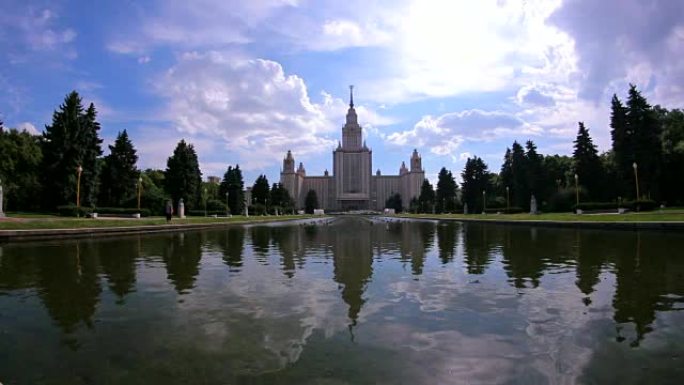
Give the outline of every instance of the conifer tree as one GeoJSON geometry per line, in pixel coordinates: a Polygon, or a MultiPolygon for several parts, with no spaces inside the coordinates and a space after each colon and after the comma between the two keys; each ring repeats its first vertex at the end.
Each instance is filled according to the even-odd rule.
{"type": "Polygon", "coordinates": [[[432,213],[434,209],[435,201],[435,193],[433,187],[427,179],[424,179],[421,189],[420,195],[418,199],[418,210],[422,213],[432,213]]]}
{"type": "Polygon", "coordinates": [[[187,210],[200,207],[201,195],[201,175],[197,155],[192,144],[188,144],[182,139],[177,145],[172,156],[168,158],[164,181],[166,191],[176,203],[182,198],[187,210]]]}
{"type": "Polygon", "coordinates": [[[220,196],[225,197],[226,193],[228,194],[228,204],[230,211],[233,215],[241,215],[244,211],[244,183],[241,171],[238,164],[235,167],[229,166],[219,187],[219,192],[220,196]]]}
{"type": "Polygon", "coordinates": [[[490,178],[488,167],[480,157],[467,158],[466,164],[462,173],[462,198],[463,202],[468,204],[468,206],[472,212],[482,212],[484,207],[483,194],[491,189],[490,178]]]}
{"type": "MultiPolygon", "coordinates": [[[[527,179],[527,184],[530,196],[525,197],[526,201],[530,200],[531,195],[535,195],[536,199],[541,202],[546,196],[544,181],[543,157],[537,151],[536,146],[533,141],[529,140],[526,143],[525,164],[527,179]]],[[[525,207],[529,207],[529,202],[528,203],[525,207]]]]}
{"type": "Polygon", "coordinates": [[[587,189],[590,199],[596,201],[600,200],[604,197],[601,191],[603,174],[601,161],[598,155],[598,151],[589,134],[589,130],[585,126],[583,122],[579,122],[579,126],[577,136],[574,142],[574,149],[573,156],[575,167],[575,172],[579,178],[579,183],[587,189]]]}
{"type": "Polygon", "coordinates": [[[253,186],[252,191],[252,199],[255,204],[260,204],[266,207],[268,207],[270,203],[269,202],[270,189],[268,180],[265,175],[260,175],[256,180],[253,186]]]}
{"type": "Polygon", "coordinates": [[[511,148],[511,168],[512,172],[511,201],[514,206],[525,208],[529,206],[530,195],[527,180],[527,169],[525,153],[523,147],[515,140],[511,148]]]}
{"type": "Polygon", "coordinates": [[[319,204],[317,195],[315,191],[316,190],[309,190],[306,195],[305,198],[305,212],[308,214],[313,214],[314,210],[319,208],[319,204]]]}
{"type": "Polygon", "coordinates": [[[101,152],[100,145],[102,141],[98,138],[99,124],[96,119],[96,110],[92,104],[84,113],[81,97],[74,91],[67,95],[63,103],[58,110],[54,111],[52,124],[47,126],[43,135],[43,168],[44,201],[45,208],[51,209],[59,205],[75,204],[77,187],[78,167],[82,167],[81,180],[81,205],[91,205],[95,203],[96,183],[96,161],[101,152]]]}
{"type": "Polygon", "coordinates": [[[435,208],[438,213],[453,212],[456,207],[456,203],[457,185],[452,173],[444,167],[439,171],[435,200],[436,207],[435,208]]]}
{"type": "Polygon", "coordinates": [[[137,169],[136,165],[138,158],[136,150],[128,135],[126,130],[119,132],[113,146],[109,145],[110,154],[105,156],[100,179],[100,197],[98,200],[99,205],[121,206],[136,194],[138,179],[140,173],[137,169]]]}
{"type": "Polygon", "coordinates": [[[639,175],[640,191],[643,196],[649,196],[654,199],[658,198],[660,194],[658,183],[660,178],[662,154],[661,131],[661,126],[657,119],[654,111],[647,101],[636,88],[634,85],[630,85],[627,103],[626,122],[633,136],[633,160],[637,163],[639,175]]]}

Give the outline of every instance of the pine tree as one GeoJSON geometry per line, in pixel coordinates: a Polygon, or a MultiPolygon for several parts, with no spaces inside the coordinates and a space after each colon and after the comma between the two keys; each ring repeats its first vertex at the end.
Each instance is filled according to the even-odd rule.
{"type": "Polygon", "coordinates": [[[456,203],[457,185],[452,173],[450,171],[443,167],[438,174],[438,180],[435,199],[436,207],[437,213],[452,212],[456,209],[456,203]]]}
{"type": "Polygon", "coordinates": [[[588,191],[589,196],[591,200],[598,201],[602,199],[603,195],[601,190],[603,177],[602,164],[596,148],[589,134],[589,130],[586,129],[583,122],[579,122],[578,134],[574,143],[574,149],[573,156],[575,167],[575,171],[579,178],[580,184],[585,187],[588,191]]]}
{"type": "Polygon", "coordinates": [[[403,206],[403,204],[401,196],[399,193],[394,193],[396,194],[393,194],[386,200],[385,205],[386,208],[394,209],[396,213],[398,213],[402,212],[403,206]]]}
{"type": "Polygon", "coordinates": [[[504,157],[504,161],[501,167],[500,174],[501,183],[505,189],[506,187],[510,188],[513,184],[513,173],[512,154],[511,149],[507,147],[504,157]]]}
{"type": "Polygon", "coordinates": [[[512,184],[510,193],[511,197],[511,201],[513,205],[524,209],[529,208],[530,194],[527,179],[527,165],[524,148],[515,140],[511,148],[511,160],[512,180],[512,184]]]}
{"type": "Polygon", "coordinates": [[[648,103],[634,85],[630,85],[629,93],[627,104],[626,121],[630,131],[633,133],[633,157],[638,167],[640,190],[642,196],[647,195],[654,199],[658,198],[660,194],[658,183],[660,178],[662,154],[661,131],[661,126],[652,107],[648,103]]]}
{"type": "Polygon", "coordinates": [[[661,187],[664,198],[669,205],[677,204],[680,205],[684,203],[684,174],[684,110],[676,109],[670,111],[656,106],[655,110],[662,125],[663,167],[663,173],[661,176],[661,187]]]}
{"type": "Polygon", "coordinates": [[[44,201],[45,208],[52,209],[59,205],[70,204],[75,204],[76,198],[78,166],[82,167],[83,171],[81,175],[81,204],[86,205],[91,205],[95,203],[97,168],[96,161],[101,152],[100,146],[101,140],[98,136],[99,124],[96,120],[96,112],[93,104],[84,112],[81,99],[77,92],[73,91],[65,98],[64,102],[53,114],[53,120],[51,125],[47,126],[43,135],[43,168],[44,201]]]}
{"type": "Polygon", "coordinates": [[[170,195],[174,202],[183,199],[187,210],[201,207],[201,175],[197,155],[192,144],[188,144],[182,139],[177,145],[172,156],[168,158],[164,181],[166,192],[170,195]]]}
{"type": "Polygon", "coordinates": [[[418,210],[422,213],[432,213],[434,209],[435,201],[435,193],[433,187],[426,178],[424,179],[421,189],[420,195],[418,199],[418,210]]]}
{"type": "Polygon", "coordinates": [[[627,110],[618,97],[614,93],[611,103],[611,120],[610,124],[611,128],[612,148],[615,163],[617,167],[617,174],[619,182],[617,189],[622,196],[627,196],[628,186],[627,180],[632,174],[632,164],[634,160],[633,153],[633,133],[628,129],[626,114],[627,110]]]}
{"type": "Polygon", "coordinates": [[[223,197],[228,193],[228,204],[230,211],[233,215],[238,215],[244,212],[244,183],[241,171],[238,164],[235,167],[229,166],[219,187],[219,195],[223,197]]]}
{"type": "Polygon", "coordinates": [[[306,195],[305,200],[305,212],[308,214],[313,214],[314,210],[319,208],[319,205],[317,195],[315,191],[316,190],[309,190],[306,195]]]}
{"type": "Polygon", "coordinates": [[[103,140],[99,138],[100,125],[97,121],[97,112],[92,102],[83,116],[84,123],[82,125],[83,132],[82,149],[82,164],[83,170],[81,195],[86,206],[95,206],[96,202],[99,172],[98,159],[102,154],[101,144],[103,140]]]}
{"type": "Polygon", "coordinates": [[[113,146],[109,145],[110,154],[105,157],[100,179],[100,197],[98,200],[99,205],[121,206],[128,200],[135,196],[137,189],[138,178],[140,174],[136,167],[138,158],[137,153],[128,135],[126,130],[119,132],[113,146]]]}
{"type": "Polygon", "coordinates": [[[546,198],[546,189],[544,185],[545,177],[544,178],[543,160],[543,156],[537,153],[536,146],[533,141],[529,140],[526,143],[525,163],[526,167],[527,183],[530,196],[526,197],[526,201],[530,201],[531,195],[535,195],[536,199],[540,202],[546,198]]]}
{"type": "Polygon", "coordinates": [[[462,173],[462,198],[463,202],[468,204],[469,209],[473,212],[482,212],[484,208],[483,190],[485,193],[491,189],[488,167],[480,157],[467,158],[466,164],[462,173]]]}
{"type": "Polygon", "coordinates": [[[270,206],[269,197],[270,191],[268,179],[265,175],[260,175],[256,180],[253,186],[252,191],[252,199],[255,204],[260,204],[266,207],[270,206]]]}

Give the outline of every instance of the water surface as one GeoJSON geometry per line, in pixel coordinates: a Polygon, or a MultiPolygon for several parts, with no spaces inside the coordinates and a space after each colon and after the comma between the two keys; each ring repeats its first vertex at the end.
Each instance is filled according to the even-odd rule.
{"type": "Polygon", "coordinates": [[[580,384],[684,384],[684,312],[684,246],[681,233],[552,229],[484,224],[396,221],[391,223],[351,217],[311,225],[302,223],[225,228],[203,231],[98,239],[0,244],[0,381],[4,384],[580,384]]]}

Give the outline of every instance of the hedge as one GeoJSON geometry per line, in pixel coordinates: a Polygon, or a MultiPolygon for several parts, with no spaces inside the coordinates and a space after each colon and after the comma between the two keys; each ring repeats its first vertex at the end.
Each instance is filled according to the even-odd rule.
{"type": "Polygon", "coordinates": [[[636,212],[638,206],[638,211],[651,211],[657,208],[658,204],[652,200],[640,200],[638,201],[622,201],[620,205],[616,202],[582,202],[578,205],[573,205],[573,210],[580,209],[586,211],[611,210],[616,210],[619,208],[625,208],[636,212]]]}
{"type": "Polygon", "coordinates": [[[132,216],[134,214],[140,213],[142,217],[150,216],[150,210],[146,208],[142,208],[139,210],[136,208],[126,208],[104,207],[95,208],[82,206],[77,208],[75,205],[67,205],[63,206],[57,206],[57,211],[59,216],[74,217],[78,216],[83,217],[87,216],[92,213],[120,215],[128,215],[132,216]]]}
{"type": "Polygon", "coordinates": [[[150,210],[146,208],[142,208],[139,210],[136,208],[127,208],[105,207],[97,207],[92,211],[99,214],[103,214],[126,215],[131,215],[139,213],[143,217],[147,217],[151,215],[150,210]]]}
{"type": "Polygon", "coordinates": [[[207,216],[226,216],[226,211],[207,210],[206,212],[203,210],[189,210],[185,212],[187,216],[198,216],[202,217],[206,215],[207,216]]]}
{"type": "Polygon", "coordinates": [[[502,213],[503,214],[512,214],[523,213],[524,211],[522,208],[513,206],[515,207],[505,208],[499,207],[491,208],[487,208],[485,209],[485,213],[490,214],[502,213]]]}
{"type": "Polygon", "coordinates": [[[66,205],[64,206],[58,206],[57,211],[59,216],[72,217],[84,217],[93,212],[93,209],[90,207],[78,207],[74,205],[66,205]]]}

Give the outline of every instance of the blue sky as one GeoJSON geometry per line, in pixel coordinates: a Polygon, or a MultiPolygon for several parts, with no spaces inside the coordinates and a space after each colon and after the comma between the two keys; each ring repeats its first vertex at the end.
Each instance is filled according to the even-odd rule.
{"type": "Polygon", "coordinates": [[[332,167],[331,152],[340,136],[348,101],[348,84],[355,84],[355,103],[368,145],[374,151],[374,168],[393,175],[415,147],[421,154],[428,177],[433,180],[442,165],[460,174],[467,156],[478,155],[497,171],[506,147],[514,141],[534,140],[543,154],[570,154],[578,120],[585,122],[601,151],[609,149],[609,101],[613,92],[624,97],[629,83],[636,83],[652,103],[674,108],[684,106],[684,2],[669,0],[480,0],[308,1],[302,0],[96,1],[36,1],[0,0],[0,117],[6,125],[38,133],[50,122],[52,113],[72,89],[97,106],[104,140],[109,144],[120,130],[127,129],[140,153],[139,167],[163,168],[177,141],[184,138],[196,146],[204,175],[222,175],[228,164],[239,163],[250,185],[260,172],[277,181],[282,158],[289,148],[312,176],[332,167]]]}

